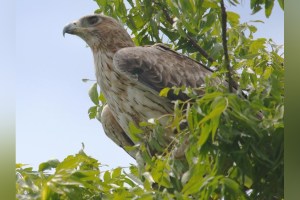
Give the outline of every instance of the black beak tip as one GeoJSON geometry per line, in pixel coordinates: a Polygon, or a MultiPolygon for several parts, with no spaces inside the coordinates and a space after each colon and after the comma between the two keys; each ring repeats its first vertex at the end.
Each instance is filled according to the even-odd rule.
{"type": "Polygon", "coordinates": [[[65,34],[68,33],[68,26],[65,26],[63,30],[63,37],[65,37],[65,34]]]}

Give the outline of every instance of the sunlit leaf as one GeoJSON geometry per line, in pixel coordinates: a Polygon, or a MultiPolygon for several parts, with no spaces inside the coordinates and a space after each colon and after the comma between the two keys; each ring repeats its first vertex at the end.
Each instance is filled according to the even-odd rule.
{"type": "Polygon", "coordinates": [[[100,94],[98,98],[99,100],[102,104],[103,106],[106,102],[106,100],[103,93],[101,91],[100,94]]]}
{"type": "Polygon", "coordinates": [[[222,98],[218,98],[215,102],[216,102],[216,104],[213,108],[213,110],[200,121],[199,124],[202,124],[211,119],[217,117],[219,117],[226,108],[227,107],[227,103],[226,99],[222,98]]]}
{"type": "Polygon", "coordinates": [[[89,96],[92,101],[95,105],[99,105],[99,103],[98,96],[99,98],[97,87],[97,83],[94,83],[90,89],[89,92],[89,96]]]}
{"type": "Polygon", "coordinates": [[[144,132],[143,131],[143,130],[140,129],[133,124],[133,122],[130,122],[129,125],[129,133],[132,140],[137,142],[139,141],[141,136],[139,135],[144,132]]]}
{"type": "Polygon", "coordinates": [[[97,112],[98,106],[92,106],[94,107],[90,107],[88,111],[89,117],[90,119],[94,119],[96,116],[98,112],[98,110],[97,112]]]}
{"type": "Polygon", "coordinates": [[[122,169],[123,168],[119,167],[114,169],[112,174],[112,178],[116,178],[120,176],[122,171],[122,169]]]}
{"type": "Polygon", "coordinates": [[[237,13],[228,11],[227,14],[227,16],[228,22],[234,26],[238,24],[239,22],[240,17],[237,13]]]}
{"type": "Polygon", "coordinates": [[[201,133],[200,137],[198,141],[198,145],[201,146],[206,142],[211,132],[212,126],[211,128],[210,124],[204,124],[200,127],[201,129],[201,133]]]}
{"type": "Polygon", "coordinates": [[[55,167],[60,163],[59,160],[55,159],[54,160],[50,160],[46,162],[42,163],[39,165],[39,170],[37,171],[42,171],[49,170],[53,168],[57,168],[55,167]]]}
{"type": "Polygon", "coordinates": [[[249,53],[257,53],[258,51],[259,50],[265,47],[266,39],[264,38],[260,38],[252,42],[250,46],[249,53]]]}
{"type": "Polygon", "coordinates": [[[264,79],[268,79],[271,75],[273,71],[273,68],[271,67],[267,67],[264,72],[263,77],[264,79]]]}
{"type": "Polygon", "coordinates": [[[103,177],[105,182],[110,182],[111,178],[111,175],[109,171],[107,171],[105,172],[103,177]]]}

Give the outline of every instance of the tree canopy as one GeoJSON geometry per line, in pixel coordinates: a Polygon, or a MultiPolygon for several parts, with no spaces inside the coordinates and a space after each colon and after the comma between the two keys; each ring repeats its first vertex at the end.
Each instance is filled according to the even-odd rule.
{"type": "MultiPolygon", "coordinates": [[[[131,136],[140,142],[135,147],[139,152],[136,160],[137,164],[124,168],[102,171],[100,162],[84,153],[84,148],[76,154],[69,156],[62,161],[52,160],[40,164],[39,170],[35,171],[30,167],[17,163],[17,199],[24,199],[283,199],[283,137],[284,125],[283,121],[284,105],[284,61],[281,48],[270,39],[253,37],[257,29],[253,23],[240,23],[238,13],[226,11],[226,5],[236,5],[241,2],[237,0],[168,0],[126,0],[94,0],[99,7],[95,12],[111,16],[121,21],[131,33],[136,46],[158,43],[165,43],[175,50],[203,63],[215,71],[212,77],[208,77],[204,88],[205,94],[199,98],[195,92],[198,88],[164,88],[159,95],[164,96],[171,89],[176,93],[182,92],[188,95],[190,99],[184,102],[177,100],[174,104],[174,112],[170,116],[169,126],[178,132],[173,143],[163,146],[164,127],[155,119],[139,124],[151,127],[155,133],[149,137],[144,135],[138,127],[131,125],[131,136]],[[176,149],[181,148],[183,143],[187,143],[184,153],[185,159],[179,159],[173,154],[176,149]],[[214,78],[220,78],[229,82],[229,86],[211,84],[214,78]],[[147,152],[149,147],[160,153],[152,156],[147,152]],[[181,121],[186,121],[189,126],[183,127],[179,126],[181,121]]],[[[278,3],[283,10],[285,1],[264,0],[250,0],[250,6],[254,14],[263,8],[267,18],[271,15],[274,3],[278,3]]],[[[98,93],[97,86],[93,85],[89,93],[94,106],[89,109],[89,117],[94,119],[105,103],[103,95],[98,93]]]]}

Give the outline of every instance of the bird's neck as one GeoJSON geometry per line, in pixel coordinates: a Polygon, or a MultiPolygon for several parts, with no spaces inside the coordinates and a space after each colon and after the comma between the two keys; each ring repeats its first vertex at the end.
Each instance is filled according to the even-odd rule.
{"type": "Polygon", "coordinates": [[[102,45],[97,47],[99,48],[92,48],[94,59],[95,70],[97,81],[101,88],[104,90],[103,87],[108,87],[108,88],[112,85],[110,85],[113,81],[117,81],[119,80],[121,76],[119,75],[118,70],[114,69],[113,62],[113,58],[116,52],[121,49],[124,48],[129,47],[133,47],[135,46],[133,42],[128,34],[124,34],[119,40],[110,40],[108,37],[107,39],[111,41],[106,41],[100,44],[102,45]]]}
{"type": "Polygon", "coordinates": [[[98,40],[88,46],[90,46],[95,56],[96,53],[97,54],[101,53],[102,54],[114,54],[119,50],[123,48],[130,47],[134,47],[135,45],[134,43],[128,34],[126,32],[126,35],[122,35],[124,36],[118,38],[118,40],[114,39],[114,37],[111,37],[103,39],[98,40]]]}
{"type": "Polygon", "coordinates": [[[112,87],[122,79],[118,71],[114,68],[113,63],[113,57],[115,53],[111,52],[103,52],[99,51],[94,53],[94,59],[95,73],[97,81],[101,89],[104,93],[109,92],[112,87]]]}
{"type": "Polygon", "coordinates": [[[107,76],[112,70],[113,72],[113,57],[115,53],[111,52],[96,51],[98,52],[93,52],[94,60],[95,71],[97,78],[98,83],[101,83],[98,81],[104,82],[102,81],[107,81],[105,76],[107,76]]]}

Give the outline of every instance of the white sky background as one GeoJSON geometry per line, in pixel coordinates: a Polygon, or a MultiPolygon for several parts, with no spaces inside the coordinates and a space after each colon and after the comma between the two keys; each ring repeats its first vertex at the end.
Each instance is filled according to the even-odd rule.
{"type": "MultiPolygon", "coordinates": [[[[93,105],[88,96],[88,90],[93,83],[84,83],[80,80],[84,78],[94,79],[93,57],[90,50],[81,38],[68,35],[64,38],[62,34],[63,27],[68,23],[84,15],[92,13],[97,9],[97,4],[92,0],[56,0],[48,1],[29,0],[16,2],[16,42],[17,58],[16,111],[16,137],[16,162],[29,164],[37,169],[39,163],[55,158],[61,160],[67,156],[78,152],[81,148],[81,143],[85,143],[85,152],[98,160],[103,164],[108,164],[111,169],[120,166],[128,166],[135,161],[124,151],[107,138],[103,131],[100,123],[96,120],[90,120],[87,113],[88,108],[93,105]]],[[[256,24],[258,31],[256,37],[272,38],[277,44],[284,44],[283,13],[275,0],[275,7],[269,20],[264,18],[264,11],[251,16],[248,1],[244,1],[243,5],[236,8],[227,5],[227,9],[240,13],[242,22],[252,20],[263,20],[266,24],[256,24]]]]}

